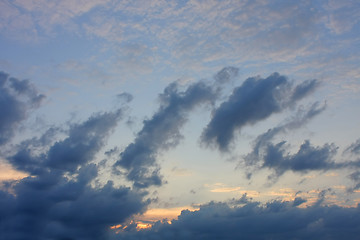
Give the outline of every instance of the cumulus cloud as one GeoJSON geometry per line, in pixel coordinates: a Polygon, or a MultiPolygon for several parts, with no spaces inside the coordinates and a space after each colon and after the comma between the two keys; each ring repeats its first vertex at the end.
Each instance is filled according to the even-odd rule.
{"type": "MultiPolygon", "coordinates": [[[[275,143],[275,137],[281,134],[285,134],[289,131],[302,127],[309,121],[326,109],[326,105],[321,105],[317,102],[305,108],[301,106],[294,116],[289,119],[283,124],[273,128],[258,136],[253,143],[253,150],[241,158],[238,168],[243,167],[247,170],[247,178],[251,178],[253,173],[261,169],[265,168],[275,171],[267,179],[275,181],[287,171],[303,173],[310,171],[325,171],[339,169],[358,169],[360,166],[360,159],[353,161],[349,159],[339,162],[335,162],[334,158],[337,152],[338,148],[334,143],[321,146],[313,146],[309,140],[305,140],[296,153],[290,153],[290,146],[286,141],[282,141],[275,143]]],[[[359,188],[360,184],[358,171],[356,171],[348,177],[355,182],[355,186],[348,189],[350,192],[359,188]]],[[[358,140],[347,148],[343,153],[357,154],[358,140]]]]}
{"type": "Polygon", "coordinates": [[[309,140],[306,140],[300,147],[297,153],[289,154],[285,145],[285,141],[275,144],[268,144],[262,157],[263,163],[262,168],[267,168],[275,170],[276,174],[276,177],[282,175],[286,171],[290,170],[296,172],[306,172],[312,170],[326,170],[340,168],[332,159],[336,153],[337,147],[333,144],[326,144],[321,147],[315,147],[311,145],[309,140]]]}
{"type": "MultiPolygon", "coordinates": [[[[28,141],[26,141],[19,145],[18,151],[12,156],[8,157],[9,161],[18,169],[33,174],[39,174],[39,170],[41,173],[45,168],[56,169],[63,172],[75,172],[78,167],[89,162],[94,159],[96,153],[103,147],[106,138],[112,129],[114,128],[121,117],[123,111],[119,110],[115,112],[109,112],[101,114],[96,114],[92,116],[85,122],[71,126],[68,132],[68,136],[64,140],[55,142],[46,153],[42,153],[37,155],[32,154],[31,150],[36,148],[41,140],[35,139],[28,141]]],[[[46,137],[49,131],[47,131],[42,138],[46,137]]]]}
{"type": "Polygon", "coordinates": [[[303,208],[296,207],[305,201],[302,199],[298,198],[293,201],[288,202],[272,201],[262,205],[257,202],[247,202],[240,205],[232,206],[231,204],[223,202],[212,202],[206,205],[202,205],[198,211],[183,210],[180,216],[170,224],[165,221],[156,223],[151,229],[138,232],[123,232],[113,238],[116,239],[214,239],[304,239],[354,239],[358,237],[360,229],[357,223],[360,219],[360,208],[345,208],[337,206],[328,206],[316,205],[303,208]]]}
{"type": "Polygon", "coordinates": [[[258,136],[255,140],[253,144],[253,151],[245,157],[246,162],[250,165],[254,164],[253,161],[258,161],[260,154],[261,149],[265,147],[268,143],[272,141],[275,136],[282,133],[286,133],[291,130],[297,129],[303,126],[313,118],[324,111],[326,108],[325,104],[321,106],[317,101],[311,105],[307,107],[300,106],[294,116],[290,118],[283,124],[276,127],[270,129],[266,132],[258,136]]]}
{"type": "Polygon", "coordinates": [[[142,212],[146,204],[142,200],[142,196],[128,188],[122,187],[114,187],[110,180],[105,186],[96,188],[91,187],[89,183],[96,175],[97,169],[94,163],[83,167],[77,172],[78,176],[72,180],[61,175],[55,170],[48,171],[47,174],[43,174],[35,177],[28,177],[16,182],[12,190],[14,195],[5,190],[0,190],[0,218],[2,227],[1,234],[4,239],[106,239],[109,227],[112,225],[122,223],[132,214],[142,212]]]}
{"type": "Polygon", "coordinates": [[[257,77],[248,78],[241,86],[234,89],[228,100],[222,103],[215,111],[211,120],[204,130],[202,136],[202,141],[209,145],[215,145],[222,151],[228,150],[230,144],[233,139],[236,132],[248,125],[252,125],[267,118],[271,115],[282,111],[290,106],[294,105],[298,101],[314,90],[318,84],[317,80],[306,81],[293,88],[291,84],[286,77],[275,73],[264,79],[257,77]]]}
{"type": "Polygon", "coordinates": [[[64,132],[68,135],[62,140],[55,139],[57,129],[52,128],[46,131],[43,136],[24,141],[18,145],[11,156],[3,156],[17,169],[27,172],[29,176],[19,180],[6,182],[0,192],[0,209],[1,237],[7,239],[107,239],[110,226],[122,223],[134,214],[143,212],[148,204],[144,199],[144,194],[124,186],[115,187],[113,182],[109,180],[105,185],[97,184],[93,186],[92,182],[98,177],[98,166],[93,161],[104,145],[108,136],[122,117],[122,109],[115,111],[95,114],[82,123],[71,125],[68,131],[64,132]]]}
{"type": "Polygon", "coordinates": [[[13,136],[15,130],[23,120],[25,120],[29,112],[33,109],[37,108],[41,102],[45,97],[44,95],[38,93],[34,86],[27,80],[19,80],[15,78],[11,77],[6,73],[0,72],[0,116],[0,145],[7,143],[13,136]]]}
{"type": "Polygon", "coordinates": [[[187,120],[187,114],[195,107],[203,103],[209,103],[216,97],[212,87],[207,85],[203,82],[198,82],[191,85],[184,91],[180,90],[178,84],[175,82],[168,85],[160,96],[161,105],[157,112],[150,119],[143,121],[143,128],[137,134],[133,143],[129,144],[121,154],[119,160],[114,164],[115,169],[122,168],[126,170],[127,179],[133,182],[135,187],[141,188],[145,188],[152,185],[162,185],[162,177],[160,176],[158,163],[156,162],[156,158],[160,152],[177,145],[182,137],[180,129],[187,120]]]}

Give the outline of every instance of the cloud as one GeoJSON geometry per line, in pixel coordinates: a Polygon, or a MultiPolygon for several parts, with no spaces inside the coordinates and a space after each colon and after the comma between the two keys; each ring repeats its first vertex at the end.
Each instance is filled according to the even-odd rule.
{"type": "Polygon", "coordinates": [[[308,171],[317,170],[326,171],[332,169],[337,169],[352,166],[356,166],[358,162],[350,162],[336,163],[332,160],[338,150],[335,144],[326,144],[321,147],[312,146],[309,140],[304,141],[297,152],[292,154],[288,152],[290,147],[284,140],[274,144],[274,139],[277,135],[286,133],[290,130],[298,129],[304,125],[313,118],[325,110],[326,105],[321,105],[317,102],[307,107],[299,107],[295,115],[289,119],[283,124],[277,127],[275,127],[260,135],[256,138],[253,144],[253,150],[242,158],[238,166],[243,166],[248,169],[248,178],[251,178],[253,172],[264,168],[272,169],[275,173],[268,178],[275,180],[285,172],[287,171],[300,172],[304,173],[308,171]]]}
{"type": "Polygon", "coordinates": [[[168,85],[160,96],[161,105],[157,112],[150,119],[143,121],[143,128],[137,134],[134,142],[128,145],[120,155],[120,159],[114,164],[115,170],[119,167],[126,170],[126,175],[127,179],[134,182],[134,186],[140,188],[145,188],[152,185],[162,185],[162,179],[159,173],[159,167],[156,158],[160,152],[177,145],[182,137],[180,130],[187,120],[187,114],[195,107],[200,104],[211,102],[215,97],[212,87],[207,85],[203,82],[198,82],[191,85],[184,91],[180,90],[178,84],[175,82],[168,85]]]}
{"type": "Polygon", "coordinates": [[[314,79],[312,80],[307,80],[303,82],[296,86],[292,95],[292,99],[290,99],[294,102],[301,99],[314,91],[319,85],[319,81],[318,81],[314,79]]]}
{"type": "Polygon", "coordinates": [[[2,238],[9,239],[108,239],[110,226],[123,223],[133,214],[142,213],[150,202],[144,200],[144,194],[124,186],[115,187],[113,182],[109,180],[105,185],[98,183],[94,184],[98,176],[98,166],[94,163],[95,157],[103,148],[107,138],[122,117],[122,109],[111,112],[94,114],[85,121],[81,123],[71,125],[68,131],[62,130],[61,134],[67,134],[63,140],[58,140],[59,129],[50,128],[39,138],[33,138],[22,142],[13,150],[13,154],[9,156],[4,156],[12,166],[29,174],[28,176],[19,180],[6,181],[0,191],[0,211],[1,233],[2,238]]]}
{"type": "Polygon", "coordinates": [[[108,230],[111,225],[122,223],[132,214],[142,212],[147,204],[142,201],[142,195],[124,187],[115,188],[110,180],[104,187],[93,188],[89,183],[96,175],[97,169],[94,163],[81,168],[78,172],[78,176],[72,180],[60,175],[54,170],[40,176],[32,177],[28,177],[16,182],[13,190],[15,195],[11,194],[6,191],[0,190],[0,217],[2,225],[2,230],[1,234],[4,239],[106,239],[108,230]]]}
{"type": "Polygon", "coordinates": [[[310,144],[310,141],[306,140],[300,147],[298,151],[294,154],[290,154],[286,152],[286,147],[284,141],[274,145],[272,144],[268,144],[265,150],[263,157],[263,163],[262,168],[267,168],[275,170],[276,176],[280,176],[286,171],[290,170],[296,172],[305,172],[313,170],[326,170],[340,168],[332,159],[336,153],[337,147],[333,144],[326,144],[321,147],[315,147],[310,144]]]}
{"type": "Polygon", "coordinates": [[[74,20],[78,17],[89,12],[96,7],[107,4],[107,1],[102,1],[96,0],[72,2],[67,0],[57,3],[45,0],[35,1],[31,0],[27,1],[18,0],[16,1],[3,1],[0,3],[1,7],[1,19],[3,24],[0,24],[0,29],[9,37],[24,41],[36,41],[45,35],[47,37],[55,34],[55,28],[61,26],[64,30],[74,31],[79,29],[74,20]]]}
{"type": "MultiPolygon", "coordinates": [[[[360,189],[360,171],[358,170],[360,167],[360,159],[358,159],[358,160],[350,162],[348,164],[349,167],[352,167],[352,169],[356,169],[355,171],[348,176],[354,183],[354,186],[349,188],[348,187],[348,192],[352,192],[356,190],[360,189]]],[[[344,150],[343,154],[349,153],[357,157],[360,155],[360,139],[357,139],[357,140],[344,150]]]]}
{"type": "Polygon", "coordinates": [[[226,67],[221,70],[216,74],[215,73],[214,78],[218,83],[222,84],[226,83],[238,75],[239,69],[235,67],[233,67],[229,66],[231,67],[226,67]]]}
{"type": "Polygon", "coordinates": [[[116,95],[116,96],[119,102],[123,102],[128,103],[132,101],[133,99],[133,95],[129,94],[131,93],[124,92],[122,93],[116,95]]]}
{"type": "Polygon", "coordinates": [[[355,155],[360,155],[360,140],[359,138],[356,142],[352,143],[349,147],[345,149],[344,153],[348,152],[355,155]]]}
{"type": "Polygon", "coordinates": [[[307,107],[300,106],[294,116],[290,118],[283,124],[279,126],[275,127],[260,135],[256,138],[253,144],[253,151],[246,156],[245,159],[248,164],[253,164],[252,161],[257,161],[261,150],[263,148],[277,135],[282,133],[286,133],[291,130],[297,129],[305,125],[309,121],[316,116],[321,113],[326,109],[326,105],[321,106],[317,101],[311,105],[307,107]]]}
{"type": "Polygon", "coordinates": [[[360,189],[360,171],[356,171],[352,173],[349,176],[350,179],[355,182],[355,185],[347,190],[350,192],[354,192],[352,191],[360,189]]]}
{"type": "MultiPolygon", "coordinates": [[[[43,153],[39,155],[33,155],[31,149],[38,146],[41,139],[33,139],[30,141],[26,141],[20,144],[18,151],[12,156],[8,158],[12,164],[18,168],[18,170],[26,171],[32,174],[38,174],[38,171],[44,171],[45,168],[56,169],[63,172],[68,172],[72,173],[76,171],[78,167],[89,162],[94,159],[96,153],[104,146],[105,140],[120,119],[122,114],[122,110],[117,110],[119,111],[100,114],[96,114],[92,116],[85,122],[71,126],[68,132],[68,136],[64,140],[55,142],[46,153],[43,153]]],[[[48,131],[41,137],[44,138],[50,132],[48,131]]]]}
{"type": "Polygon", "coordinates": [[[177,221],[173,220],[170,224],[165,221],[156,223],[151,229],[135,232],[120,232],[114,239],[190,239],[268,239],[337,239],[341,238],[352,239],[356,238],[360,232],[357,222],[360,221],[359,208],[346,208],[335,206],[328,206],[316,205],[304,208],[296,207],[303,202],[303,199],[297,198],[293,201],[272,201],[262,205],[257,202],[247,201],[239,201],[239,205],[234,205],[224,202],[211,202],[205,205],[202,205],[198,211],[183,210],[177,221]]]}
{"type": "Polygon", "coordinates": [[[248,78],[241,86],[234,89],[228,100],[222,103],[215,111],[209,123],[204,130],[202,136],[202,141],[209,145],[215,145],[222,151],[228,150],[230,144],[234,137],[236,132],[240,131],[244,127],[248,125],[253,125],[262,120],[266,119],[272,114],[280,112],[288,107],[293,105],[298,101],[314,90],[318,84],[316,80],[308,81],[302,83],[298,85],[293,89],[287,78],[277,73],[275,73],[264,79],[256,77],[248,78]]]}
{"type": "Polygon", "coordinates": [[[11,77],[6,73],[0,72],[0,116],[0,145],[7,143],[13,136],[16,129],[22,121],[26,119],[29,112],[34,109],[38,107],[45,96],[37,93],[37,91],[33,85],[27,80],[19,80],[15,78],[11,77]]]}

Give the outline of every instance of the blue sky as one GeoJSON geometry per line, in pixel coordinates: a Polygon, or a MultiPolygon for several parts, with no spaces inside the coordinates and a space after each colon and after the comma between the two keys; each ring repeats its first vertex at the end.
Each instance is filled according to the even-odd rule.
{"type": "Polygon", "coordinates": [[[359,33],[360,5],[357,1],[199,1],[142,1],[90,0],[86,1],[0,0],[0,110],[0,187],[0,230],[7,239],[58,239],[62,238],[77,239],[205,239],[324,238],[353,237],[359,235],[360,229],[345,219],[358,218],[360,197],[360,107],[359,33]]]}

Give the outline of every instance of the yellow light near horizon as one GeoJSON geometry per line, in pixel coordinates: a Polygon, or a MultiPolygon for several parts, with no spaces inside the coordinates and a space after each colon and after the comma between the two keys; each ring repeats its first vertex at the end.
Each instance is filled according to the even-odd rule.
{"type": "Polygon", "coordinates": [[[210,190],[210,192],[221,193],[236,192],[240,191],[241,189],[241,187],[224,187],[222,188],[218,188],[210,190]]]}
{"type": "Polygon", "coordinates": [[[6,163],[0,159],[0,182],[4,181],[15,180],[21,179],[28,176],[29,175],[23,172],[19,171],[18,171],[12,168],[12,167],[10,164],[6,163]]]}
{"type": "Polygon", "coordinates": [[[136,229],[139,231],[140,230],[142,230],[147,229],[152,227],[152,225],[148,223],[138,222],[137,225],[136,229]]]}
{"type": "Polygon", "coordinates": [[[136,220],[141,221],[152,221],[150,222],[160,221],[166,218],[169,222],[170,221],[177,218],[181,213],[181,211],[186,210],[194,211],[199,209],[191,206],[182,206],[184,207],[166,208],[155,208],[147,210],[143,215],[136,216],[136,220]]]}

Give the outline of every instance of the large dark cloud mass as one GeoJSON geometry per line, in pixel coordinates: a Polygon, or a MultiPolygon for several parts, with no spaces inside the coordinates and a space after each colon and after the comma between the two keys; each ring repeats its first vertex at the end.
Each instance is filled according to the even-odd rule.
{"type": "Polygon", "coordinates": [[[358,223],[360,220],[360,207],[352,208],[345,208],[337,206],[322,206],[319,204],[304,208],[297,207],[307,201],[298,197],[294,201],[286,202],[272,201],[262,205],[257,202],[246,202],[240,205],[234,206],[228,203],[219,202],[219,203],[214,202],[201,206],[199,211],[194,211],[184,210],[179,217],[170,224],[165,221],[156,223],[150,230],[146,230],[139,232],[123,232],[117,239],[176,239],[201,240],[224,239],[228,240],[237,239],[249,240],[276,239],[312,239],[316,240],[343,239],[357,239],[360,233],[360,227],[358,223]]]}
{"type": "Polygon", "coordinates": [[[228,150],[230,144],[234,137],[235,132],[247,125],[251,125],[267,118],[272,114],[280,112],[284,109],[295,104],[299,100],[314,90],[318,84],[317,80],[306,81],[293,88],[291,83],[286,78],[277,73],[275,73],[265,79],[255,77],[247,79],[241,86],[234,89],[228,100],[222,103],[215,111],[211,120],[205,129],[202,136],[203,142],[217,146],[222,151],[228,150]]]}
{"type": "Polygon", "coordinates": [[[37,91],[33,85],[27,80],[19,80],[15,78],[11,77],[6,73],[0,71],[0,137],[0,146],[6,143],[13,137],[15,129],[18,127],[20,122],[26,119],[28,112],[32,109],[38,107],[40,103],[45,96],[37,93],[37,91]]]}
{"type": "Polygon", "coordinates": [[[160,96],[161,105],[158,111],[150,119],[143,122],[143,128],[137,134],[134,142],[127,146],[125,150],[120,155],[120,159],[114,164],[115,168],[120,166],[126,170],[127,179],[134,182],[134,186],[140,188],[145,188],[154,185],[161,185],[162,179],[159,173],[159,167],[156,161],[156,157],[161,151],[177,145],[182,137],[180,129],[187,120],[187,114],[196,106],[203,103],[208,103],[214,100],[215,94],[213,88],[207,85],[203,82],[198,82],[189,86],[185,91],[180,91],[178,84],[175,82],[169,85],[160,96]]]}
{"type": "MultiPolygon", "coordinates": [[[[2,156],[16,169],[26,172],[30,175],[22,179],[4,182],[0,194],[0,239],[8,240],[29,239],[39,240],[46,239],[107,239],[110,226],[121,223],[134,214],[144,211],[148,203],[144,199],[144,195],[125,186],[115,187],[113,182],[109,180],[105,185],[92,185],[98,174],[98,166],[93,161],[106,142],[107,137],[116,126],[123,114],[121,109],[115,111],[95,114],[84,122],[70,125],[69,130],[62,130],[61,135],[66,134],[65,139],[59,140],[57,136],[58,128],[50,128],[39,138],[35,137],[24,141],[19,144],[6,156],[2,156]]],[[[5,103],[11,103],[15,108],[14,119],[19,121],[24,119],[17,116],[18,112],[26,112],[25,106],[30,107],[20,102],[6,89],[2,88],[4,95],[1,104],[2,109],[6,109],[5,103]]],[[[14,91],[36,98],[40,97],[31,90],[29,82],[21,82],[14,80],[10,80],[14,91]]]]}

